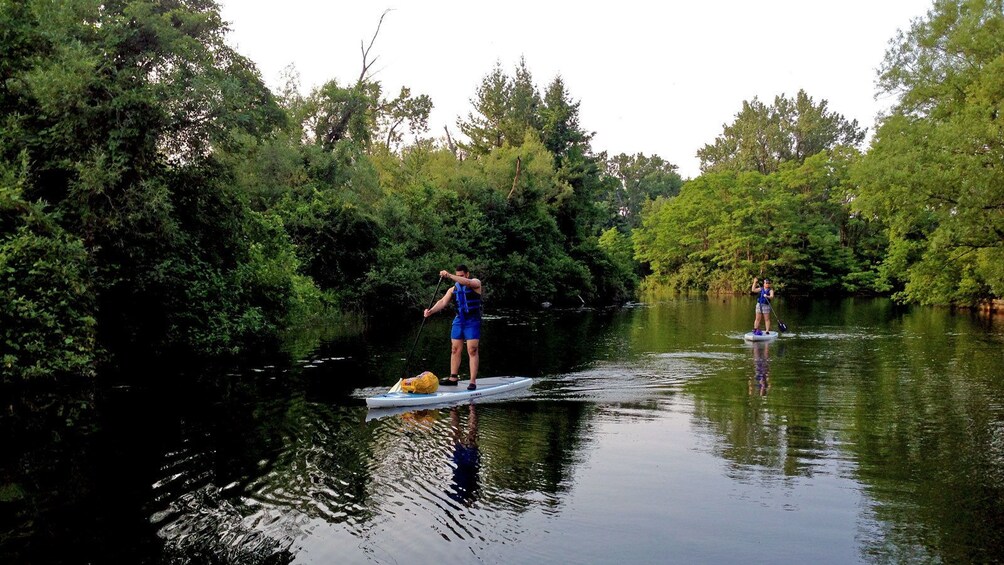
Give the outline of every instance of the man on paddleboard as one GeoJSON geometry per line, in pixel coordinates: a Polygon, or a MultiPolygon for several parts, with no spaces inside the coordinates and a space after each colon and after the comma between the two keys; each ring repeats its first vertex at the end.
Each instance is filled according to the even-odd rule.
{"type": "Polygon", "coordinates": [[[770,315],[771,309],[770,304],[770,300],[774,298],[774,291],[771,287],[771,281],[766,278],[763,281],[763,286],[759,286],[759,279],[755,276],[751,290],[754,293],[758,293],[758,297],[755,309],[755,320],[753,330],[754,335],[762,335],[759,329],[761,318],[765,321],[766,334],[770,334],[770,315]]]}
{"type": "Polygon", "coordinates": [[[472,278],[467,265],[459,264],[454,274],[444,270],[439,273],[441,277],[453,281],[454,285],[448,289],[442,298],[423,313],[426,318],[443,309],[452,301],[456,303],[457,313],[453,321],[451,333],[451,373],[449,378],[441,380],[440,384],[446,386],[456,386],[459,381],[459,371],[464,340],[466,341],[469,360],[470,380],[468,390],[475,390],[479,359],[479,346],[481,322],[481,308],[482,286],[478,279],[472,278]]]}

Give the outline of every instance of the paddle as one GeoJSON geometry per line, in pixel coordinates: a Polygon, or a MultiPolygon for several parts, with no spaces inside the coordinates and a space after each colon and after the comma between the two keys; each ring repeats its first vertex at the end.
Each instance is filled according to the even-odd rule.
{"type": "Polygon", "coordinates": [[[788,331],[786,324],[779,318],[772,305],[769,298],[765,298],[771,310],[778,322],[780,332],[784,332],[788,331]]]}
{"type": "MultiPolygon", "coordinates": [[[[392,393],[400,391],[404,378],[408,378],[410,361],[416,347],[423,328],[425,323],[426,317],[423,316],[421,324],[410,352],[406,358],[406,361],[404,369],[404,376],[388,391],[392,393]]],[[[440,277],[439,279],[428,308],[431,309],[435,302],[440,287],[444,277],[440,277]]]]}

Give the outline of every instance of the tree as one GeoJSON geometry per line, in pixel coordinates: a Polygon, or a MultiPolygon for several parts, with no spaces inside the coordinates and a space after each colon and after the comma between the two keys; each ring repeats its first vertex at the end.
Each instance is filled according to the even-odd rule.
{"type": "Polygon", "coordinates": [[[389,101],[383,101],[378,108],[378,125],[383,134],[384,144],[387,150],[392,150],[401,144],[403,140],[403,132],[399,129],[406,125],[408,130],[413,136],[428,131],[428,119],[433,106],[431,98],[427,95],[412,97],[410,88],[402,87],[398,97],[389,101]]]}
{"type": "Polygon", "coordinates": [[[768,106],[756,98],[745,102],[733,123],[724,125],[724,131],[714,142],[698,150],[702,172],[739,171],[755,171],[766,174],[777,171],[781,163],[792,161],[800,163],[807,157],[840,145],[856,146],[864,140],[865,130],[860,128],[856,120],[848,122],[842,115],[828,111],[826,99],[817,104],[801,89],[793,100],[782,95],[776,96],[773,105],[768,106]]]}
{"type": "Polygon", "coordinates": [[[925,18],[914,21],[908,31],[899,33],[885,57],[878,84],[882,92],[899,95],[898,103],[881,123],[867,155],[853,173],[860,188],[854,207],[868,216],[883,219],[888,226],[889,252],[883,268],[888,281],[901,291],[895,297],[910,302],[969,305],[1004,296],[1004,169],[1004,126],[1000,111],[1004,100],[1004,3],[999,0],[938,0],[925,18]]]}
{"type": "MultiPolygon", "coordinates": [[[[2,4],[3,86],[0,90],[5,111],[0,126],[0,169],[19,170],[19,190],[25,201],[38,204],[59,229],[48,230],[60,244],[25,248],[52,252],[46,259],[66,273],[66,280],[75,281],[78,270],[88,289],[63,307],[86,318],[92,303],[99,343],[121,351],[138,346],[188,345],[203,351],[231,350],[247,337],[274,330],[286,320],[295,301],[312,285],[299,276],[291,245],[274,217],[252,211],[216,155],[234,148],[242,139],[264,137],[283,125],[286,118],[251,63],[224,42],[225,27],[214,2],[206,0],[149,1],[29,0],[2,4]],[[80,255],[68,251],[79,240],[87,268],[75,266],[80,255]]],[[[15,239],[34,233],[17,228],[15,239]]]]}
{"type": "Polygon", "coordinates": [[[506,143],[516,147],[522,144],[528,131],[540,132],[540,111],[542,102],[524,59],[520,59],[513,77],[506,75],[499,62],[483,79],[472,102],[475,111],[469,112],[467,121],[458,121],[458,127],[469,140],[459,145],[468,153],[475,156],[485,155],[495,148],[500,148],[506,143]]]}
{"type": "Polygon", "coordinates": [[[96,321],[91,279],[83,242],[60,227],[41,205],[26,202],[21,195],[22,177],[15,171],[7,169],[0,162],[0,375],[0,384],[11,380],[45,376],[55,373],[91,373],[96,353],[95,334],[96,321]]]}
{"type": "Polygon", "coordinates": [[[548,86],[545,93],[539,119],[540,127],[540,137],[545,146],[555,157],[559,168],[564,160],[575,150],[588,149],[588,145],[594,135],[582,129],[579,122],[579,112],[580,102],[572,100],[561,77],[557,76],[548,86]]]}
{"type": "Polygon", "coordinates": [[[611,190],[601,196],[608,209],[608,222],[631,229],[640,225],[640,214],[645,203],[660,197],[669,197],[677,195],[683,182],[677,171],[678,167],[657,155],[647,156],[641,153],[630,156],[623,153],[605,160],[606,174],[617,179],[611,190]]]}

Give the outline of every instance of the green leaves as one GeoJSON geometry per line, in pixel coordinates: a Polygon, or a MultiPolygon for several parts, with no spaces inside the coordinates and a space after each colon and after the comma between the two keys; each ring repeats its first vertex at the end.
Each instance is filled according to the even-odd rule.
{"type": "Polygon", "coordinates": [[[50,376],[55,373],[92,373],[95,356],[96,325],[90,275],[83,243],[60,228],[41,206],[24,201],[12,171],[0,166],[0,215],[3,219],[3,229],[0,233],[0,363],[4,381],[50,376]]]}
{"type": "Polygon", "coordinates": [[[872,243],[876,228],[851,217],[844,201],[843,186],[848,174],[848,155],[820,153],[801,164],[789,163],[771,175],[756,173],[707,173],[685,183],[678,196],[658,200],[643,210],[641,227],[634,231],[635,258],[650,265],[656,278],[678,289],[695,288],[717,292],[745,292],[752,276],[770,276],[779,280],[787,292],[874,291],[871,281],[877,280],[874,263],[883,246],[872,243]]]}
{"type": "Polygon", "coordinates": [[[1000,296],[1004,281],[996,265],[1004,261],[1004,173],[999,165],[1004,161],[1004,121],[1001,114],[1004,93],[1004,4],[995,0],[939,0],[926,18],[915,21],[908,32],[900,34],[887,55],[880,74],[880,87],[886,92],[900,95],[899,103],[880,125],[868,155],[853,172],[860,191],[854,207],[865,214],[886,218],[891,251],[886,261],[890,281],[900,290],[899,299],[923,303],[971,305],[1000,296]]]}
{"type": "Polygon", "coordinates": [[[801,89],[792,100],[782,95],[776,97],[773,104],[769,106],[755,98],[751,101],[743,101],[743,107],[732,124],[725,125],[723,133],[713,142],[698,150],[702,172],[741,171],[754,171],[766,174],[778,171],[782,163],[791,162],[801,163],[808,157],[841,145],[855,147],[864,140],[865,130],[859,128],[856,120],[848,121],[841,115],[827,110],[828,102],[824,100],[817,104],[801,89]]]}
{"type": "Polygon", "coordinates": [[[615,224],[621,224],[628,228],[637,227],[640,223],[640,214],[645,203],[661,197],[671,197],[678,193],[684,181],[677,172],[677,166],[666,161],[657,155],[647,156],[641,153],[630,156],[623,153],[605,160],[606,173],[617,181],[606,186],[607,190],[601,193],[600,198],[606,207],[608,220],[615,224]]]}

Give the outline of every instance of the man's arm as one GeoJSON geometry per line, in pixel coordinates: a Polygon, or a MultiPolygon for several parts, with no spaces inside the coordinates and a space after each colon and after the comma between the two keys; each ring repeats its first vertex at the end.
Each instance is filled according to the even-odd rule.
{"type": "Polygon", "coordinates": [[[440,276],[451,280],[464,286],[466,286],[476,291],[480,291],[481,285],[479,279],[471,278],[470,279],[458,276],[447,271],[444,270],[440,272],[440,276]]]}
{"type": "Polygon", "coordinates": [[[446,307],[449,303],[451,298],[454,291],[454,287],[450,287],[441,299],[434,304],[432,308],[426,309],[424,312],[424,317],[428,317],[433,314],[440,311],[446,307]]]}
{"type": "Polygon", "coordinates": [[[758,278],[755,277],[753,283],[751,290],[751,292],[759,292],[762,290],[758,283],[758,278]]]}

